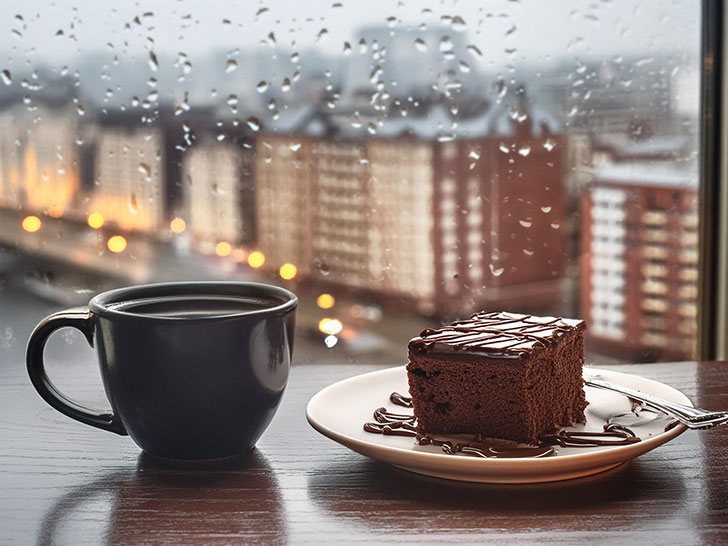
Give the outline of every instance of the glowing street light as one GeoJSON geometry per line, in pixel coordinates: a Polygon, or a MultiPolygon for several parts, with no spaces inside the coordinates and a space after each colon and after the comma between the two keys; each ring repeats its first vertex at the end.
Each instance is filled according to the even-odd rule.
{"type": "Polygon", "coordinates": [[[217,255],[221,257],[225,257],[229,255],[232,251],[232,247],[229,243],[225,241],[220,241],[216,246],[215,251],[217,255]]]}
{"type": "Polygon", "coordinates": [[[282,279],[286,280],[290,280],[294,278],[297,273],[297,269],[295,265],[290,263],[285,263],[279,268],[279,273],[282,279]]]}
{"type": "Polygon", "coordinates": [[[87,222],[90,227],[94,229],[100,229],[103,225],[105,220],[102,214],[97,212],[95,212],[88,215],[87,222]]]}
{"type": "Polygon", "coordinates": [[[115,235],[110,238],[107,242],[107,246],[110,251],[116,253],[121,253],[126,249],[127,245],[127,241],[123,236],[119,235],[115,235]]]}
{"type": "Polygon", "coordinates": [[[248,264],[254,268],[258,268],[262,267],[265,262],[265,256],[262,252],[258,251],[253,251],[248,257],[248,264]]]}
{"type": "Polygon", "coordinates": [[[27,232],[32,233],[36,232],[40,229],[42,224],[40,219],[36,216],[28,216],[23,219],[22,224],[22,228],[27,232]]]}
{"type": "Polygon", "coordinates": [[[328,318],[324,318],[319,321],[318,327],[321,332],[325,334],[334,336],[340,333],[343,329],[343,325],[340,320],[336,319],[328,318]]]}
{"type": "Polygon", "coordinates": [[[179,234],[184,232],[186,228],[186,222],[182,218],[176,217],[170,222],[170,230],[174,233],[179,234]]]}
{"type": "Polygon", "coordinates": [[[329,309],[333,307],[335,303],[335,299],[332,295],[327,293],[323,293],[318,296],[316,302],[318,307],[322,309],[329,309]]]}

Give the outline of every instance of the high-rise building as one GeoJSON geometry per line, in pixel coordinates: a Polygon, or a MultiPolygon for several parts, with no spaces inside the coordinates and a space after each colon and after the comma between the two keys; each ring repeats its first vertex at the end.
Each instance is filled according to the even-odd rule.
{"type": "Polygon", "coordinates": [[[558,301],[564,273],[564,247],[565,201],[562,160],[564,144],[557,125],[548,117],[501,105],[457,125],[461,138],[444,137],[453,124],[451,116],[439,105],[425,118],[387,120],[374,138],[353,137],[346,122],[320,114],[299,115],[300,125],[260,136],[257,143],[258,221],[259,244],[273,270],[287,261],[297,265],[300,276],[416,303],[422,312],[457,314],[486,307],[532,308],[558,301]]]}
{"type": "Polygon", "coordinates": [[[697,175],[695,170],[656,168],[649,164],[626,163],[607,166],[597,170],[590,191],[583,197],[582,226],[583,255],[581,297],[583,316],[589,323],[588,340],[594,349],[633,359],[678,358],[694,358],[696,332],[698,259],[697,175]]]}
{"type": "Polygon", "coordinates": [[[224,241],[234,244],[252,244],[255,240],[255,203],[253,170],[254,152],[251,146],[245,147],[242,142],[229,135],[221,142],[209,133],[198,134],[195,144],[183,154],[182,165],[183,203],[181,214],[187,223],[187,229],[195,242],[213,244],[224,241]]]}
{"type": "Polygon", "coordinates": [[[21,207],[30,212],[46,213],[52,216],[60,216],[69,211],[72,206],[80,185],[78,159],[78,114],[69,97],[45,100],[41,95],[29,107],[19,101],[7,104],[0,114],[0,120],[5,129],[0,136],[0,205],[16,208],[21,207]]]}

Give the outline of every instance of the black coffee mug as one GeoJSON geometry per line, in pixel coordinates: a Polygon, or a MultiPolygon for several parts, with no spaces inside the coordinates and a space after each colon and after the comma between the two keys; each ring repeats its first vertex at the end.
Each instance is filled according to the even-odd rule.
{"type": "Polygon", "coordinates": [[[142,450],[158,457],[181,460],[205,460],[236,456],[251,450],[272,419],[287,383],[292,352],[297,298],[292,292],[276,286],[245,282],[183,282],[146,285],[117,289],[97,295],[89,302],[88,311],[70,310],[54,314],[41,321],[29,338],[26,357],[28,372],[34,387],[46,402],[65,415],[92,426],[131,437],[142,450]],[[87,408],[66,397],[50,381],[44,368],[43,353],[47,339],[57,329],[70,326],[79,329],[96,351],[106,394],[113,410],[109,413],[87,408]]]}

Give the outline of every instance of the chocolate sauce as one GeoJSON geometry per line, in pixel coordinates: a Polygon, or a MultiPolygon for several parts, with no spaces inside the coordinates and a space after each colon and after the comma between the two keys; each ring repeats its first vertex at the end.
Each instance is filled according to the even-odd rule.
{"type": "Polygon", "coordinates": [[[410,347],[415,352],[439,352],[464,351],[492,358],[507,359],[518,359],[526,357],[537,348],[549,346],[566,334],[583,325],[582,321],[551,317],[539,319],[530,315],[516,315],[498,312],[471,315],[469,319],[455,322],[437,329],[430,328],[422,330],[420,336],[411,340],[410,347]]]}
{"type": "MultiPolygon", "coordinates": [[[[632,425],[640,424],[646,420],[641,417],[642,412],[653,413],[649,408],[633,403],[632,412],[625,414],[618,414],[609,418],[602,432],[572,431],[562,430],[556,433],[540,436],[538,445],[530,446],[509,446],[484,441],[478,437],[467,443],[456,443],[417,433],[417,421],[414,415],[391,412],[383,407],[376,409],[373,415],[375,422],[364,423],[364,430],[371,433],[387,435],[413,437],[419,445],[431,445],[441,447],[443,452],[449,455],[459,454],[482,458],[539,458],[552,456],[556,454],[554,446],[567,447],[590,447],[630,445],[642,441],[633,431],[625,425],[616,421],[632,416],[632,425]]],[[[412,408],[411,398],[394,392],[390,396],[390,402],[401,407],[412,408]]],[[[669,423],[665,430],[672,428],[669,423]]]]}

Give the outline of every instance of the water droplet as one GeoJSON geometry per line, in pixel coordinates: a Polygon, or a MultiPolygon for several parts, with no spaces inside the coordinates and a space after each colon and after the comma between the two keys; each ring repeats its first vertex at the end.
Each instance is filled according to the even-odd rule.
{"type": "Polygon", "coordinates": [[[439,47],[440,51],[444,53],[451,52],[452,52],[453,48],[453,44],[449,36],[445,36],[440,39],[439,47]]]}
{"type": "Polygon", "coordinates": [[[362,54],[366,53],[368,49],[367,43],[365,39],[363,37],[359,42],[359,52],[362,54]]]}
{"type": "Polygon", "coordinates": [[[284,92],[288,92],[291,88],[292,84],[289,78],[285,78],[282,83],[281,86],[281,90],[284,92]]]}
{"type": "Polygon", "coordinates": [[[217,141],[221,141],[225,139],[225,135],[222,133],[221,133],[217,135],[216,138],[217,141]]]}
{"type": "Polygon", "coordinates": [[[318,42],[322,40],[328,33],[328,31],[326,28],[322,28],[318,33],[316,36],[316,41],[318,42]]]}
{"type": "Polygon", "coordinates": [[[256,89],[259,93],[263,93],[268,89],[269,85],[267,81],[261,81],[257,84],[256,89]]]}
{"type": "Polygon", "coordinates": [[[291,53],[290,59],[292,63],[296,64],[299,62],[300,58],[300,57],[299,53],[295,52],[292,55],[291,53]]]}
{"type": "Polygon", "coordinates": [[[156,55],[153,51],[149,51],[149,56],[148,63],[151,70],[156,72],[158,69],[159,64],[156,55]]]}
{"type": "Polygon", "coordinates": [[[338,337],[334,335],[327,335],[324,340],[326,347],[330,349],[334,347],[338,342],[338,337]]]}
{"type": "Polygon", "coordinates": [[[558,229],[560,228],[560,224],[558,223],[553,223],[549,226],[553,229],[558,229]]]}
{"type": "Polygon", "coordinates": [[[519,224],[524,227],[526,228],[530,228],[532,225],[532,221],[530,220],[519,220],[519,224]]]}
{"type": "Polygon", "coordinates": [[[552,140],[548,139],[543,143],[543,147],[548,151],[552,151],[556,145],[552,140]]]}
{"type": "Polygon", "coordinates": [[[457,32],[462,32],[466,30],[466,24],[464,20],[459,16],[454,16],[452,19],[451,24],[451,29],[457,32]]]}
{"type": "Polygon", "coordinates": [[[11,71],[7,69],[3,69],[0,73],[0,77],[1,77],[4,84],[7,85],[11,85],[12,81],[11,71]]]}
{"type": "Polygon", "coordinates": [[[276,38],[274,32],[270,32],[267,37],[267,41],[268,43],[271,47],[275,47],[277,43],[276,38]]]}
{"type": "Polygon", "coordinates": [[[393,28],[396,27],[397,23],[397,18],[393,16],[391,16],[386,18],[389,28],[393,28]]]}
{"type": "Polygon", "coordinates": [[[471,44],[467,46],[467,50],[476,57],[479,58],[483,58],[483,54],[480,49],[476,46],[471,44]]]}
{"type": "Polygon", "coordinates": [[[62,29],[59,29],[55,34],[56,37],[61,37],[65,34],[64,33],[62,29]]]}
{"type": "Polygon", "coordinates": [[[377,83],[378,80],[383,71],[382,67],[380,65],[376,65],[372,70],[369,75],[369,79],[371,83],[377,83]]]}
{"type": "Polygon", "coordinates": [[[234,59],[227,59],[225,66],[225,71],[226,73],[230,73],[238,69],[238,64],[236,60],[234,59]]]}
{"type": "Polygon", "coordinates": [[[452,141],[456,138],[455,137],[454,133],[450,132],[440,131],[437,136],[437,140],[440,142],[448,142],[452,141]]]}
{"type": "Polygon", "coordinates": [[[141,162],[140,161],[138,168],[138,170],[148,178],[151,177],[151,168],[148,164],[141,162]]]}
{"type": "Polygon", "coordinates": [[[552,209],[552,207],[550,206],[544,206],[540,207],[542,212],[547,213],[549,213],[552,209]]]}
{"type": "Polygon", "coordinates": [[[269,8],[265,7],[263,7],[258,10],[255,15],[257,17],[269,11],[269,8]]]}
{"type": "Polygon", "coordinates": [[[531,151],[531,147],[528,145],[527,145],[520,148],[519,148],[518,152],[520,155],[525,157],[529,155],[531,151]]]}
{"type": "Polygon", "coordinates": [[[511,28],[510,28],[506,31],[505,36],[509,36],[515,33],[517,29],[515,25],[512,25],[511,28]]]}
{"type": "Polygon", "coordinates": [[[534,251],[532,250],[523,249],[523,253],[527,255],[528,256],[532,256],[534,253],[534,251]]]}
{"type": "Polygon", "coordinates": [[[239,103],[238,97],[234,94],[230,94],[226,102],[229,106],[235,106],[239,103]]]}
{"type": "Polygon", "coordinates": [[[471,68],[466,62],[461,60],[458,65],[461,72],[463,73],[467,73],[471,72],[471,68]]]}
{"type": "Polygon", "coordinates": [[[83,116],[85,114],[85,110],[83,106],[80,104],[76,104],[76,109],[79,116],[83,116]]]}
{"type": "Polygon", "coordinates": [[[273,110],[275,109],[277,105],[274,99],[270,99],[267,105],[267,107],[269,110],[273,110]]]}
{"type": "Polygon", "coordinates": [[[511,152],[510,147],[509,147],[503,143],[502,142],[499,146],[500,151],[507,154],[511,152]]]}
{"type": "Polygon", "coordinates": [[[250,116],[246,121],[247,125],[249,126],[252,131],[256,132],[260,130],[261,126],[260,120],[256,117],[254,116],[250,116]]]}
{"type": "Polygon", "coordinates": [[[345,55],[349,55],[351,53],[352,49],[352,48],[351,44],[347,41],[345,41],[343,47],[343,52],[345,55]]]}
{"type": "Polygon", "coordinates": [[[363,125],[358,114],[356,114],[352,117],[351,122],[351,126],[354,128],[359,128],[363,125]]]}
{"type": "Polygon", "coordinates": [[[131,193],[129,203],[129,209],[132,214],[137,214],[138,210],[138,204],[137,200],[136,195],[135,193],[131,193]]]}
{"type": "Polygon", "coordinates": [[[376,134],[377,130],[377,125],[373,122],[369,122],[368,126],[367,124],[367,129],[369,133],[373,135],[376,134]]]}
{"type": "Polygon", "coordinates": [[[294,152],[298,151],[301,147],[301,144],[299,143],[293,143],[289,145],[289,148],[294,152]]]}
{"type": "Polygon", "coordinates": [[[149,92],[146,98],[146,100],[150,101],[151,102],[155,102],[159,99],[159,95],[158,91],[154,90],[149,92]]]}
{"type": "Polygon", "coordinates": [[[416,38],[414,43],[417,50],[421,52],[426,52],[428,48],[427,47],[427,43],[426,45],[425,41],[420,38],[416,38]]]}
{"type": "Polygon", "coordinates": [[[489,263],[489,268],[492,275],[496,277],[500,276],[504,271],[504,268],[497,268],[491,263],[490,265],[489,263]]]}
{"type": "Polygon", "coordinates": [[[477,151],[473,150],[472,149],[469,153],[468,157],[472,159],[476,160],[480,159],[480,155],[477,151]]]}

